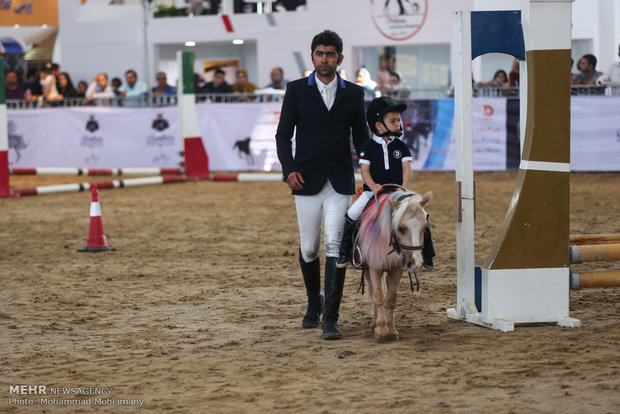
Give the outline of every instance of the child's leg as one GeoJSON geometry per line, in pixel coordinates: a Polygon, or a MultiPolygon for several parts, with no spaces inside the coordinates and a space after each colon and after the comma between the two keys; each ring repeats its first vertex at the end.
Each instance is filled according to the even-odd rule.
{"type": "Polygon", "coordinates": [[[430,226],[429,216],[428,213],[426,218],[428,226],[426,228],[424,234],[424,243],[422,252],[424,265],[428,267],[434,267],[434,259],[435,255],[434,243],[432,238],[430,226]]]}

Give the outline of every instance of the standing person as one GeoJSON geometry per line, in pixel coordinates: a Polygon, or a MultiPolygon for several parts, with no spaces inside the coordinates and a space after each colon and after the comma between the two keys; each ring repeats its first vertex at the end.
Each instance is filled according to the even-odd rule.
{"type": "Polygon", "coordinates": [[[59,81],[58,91],[61,99],[77,97],[77,93],[74,87],[69,74],[63,71],[58,77],[59,81]]]}
{"type": "Polygon", "coordinates": [[[19,84],[19,80],[17,72],[14,70],[8,69],[5,74],[5,99],[25,99],[25,92],[23,88],[19,84]]]}
{"type": "Polygon", "coordinates": [[[277,153],[282,166],[283,175],[294,196],[300,234],[299,262],[305,284],[308,301],[307,311],[301,324],[305,329],[318,327],[324,304],[324,311],[321,325],[324,339],[341,339],[341,333],[337,323],[342,296],[346,269],[338,269],[336,265],[345,214],[350,204],[355,185],[349,139],[351,135],[357,152],[369,139],[364,114],[364,92],[362,88],[341,78],[336,69],[343,61],[343,46],[341,38],[333,31],[325,30],[314,37],[311,44],[311,57],[315,70],[309,77],[289,82],[284,98],[276,135],[277,153]],[[322,222],[324,227],[325,275],[324,286],[325,296],[321,293],[319,252],[322,222]],[[291,142],[295,130],[295,155],[291,142]]]}
{"type": "Polygon", "coordinates": [[[48,101],[52,101],[58,99],[58,93],[56,83],[56,77],[52,73],[52,67],[51,63],[47,63],[41,70],[40,75],[40,81],[42,92],[43,97],[48,101]]]}
{"type": "Polygon", "coordinates": [[[77,97],[84,98],[87,90],[88,88],[88,84],[83,80],[82,80],[78,82],[77,87],[77,97]]]}
{"type": "Polygon", "coordinates": [[[93,79],[93,81],[89,86],[85,94],[85,103],[89,103],[95,99],[99,100],[115,98],[115,94],[112,88],[108,82],[108,77],[106,73],[103,72],[96,75],[93,79]]]}
{"type": "MultiPolygon", "coordinates": [[[[365,190],[348,210],[345,216],[345,222],[338,260],[336,266],[340,268],[346,268],[352,255],[354,230],[357,226],[357,222],[368,202],[376,195],[381,193],[395,191],[397,187],[382,187],[386,184],[396,184],[407,188],[411,181],[411,152],[405,143],[399,139],[403,132],[400,114],[406,110],[407,106],[387,97],[381,97],[375,99],[369,104],[366,115],[369,127],[374,135],[372,140],[367,143],[362,152],[359,161],[365,190]]],[[[429,225],[425,230],[423,254],[424,264],[428,267],[433,267],[435,253],[429,225]]]]}
{"type": "Polygon", "coordinates": [[[161,71],[156,73],[156,81],[157,85],[151,89],[152,96],[156,97],[164,95],[176,95],[176,91],[173,86],[169,85],[167,82],[167,76],[165,72],[161,71]]]}
{"type": "Polygon", "coordinates": [[[288,80],[284,79],[284,75],[282,67],[275,67],[271,70],[270,75],[271,83],[264,87],[267,88],[271,88],[279,90],[285,90],[288,80]]]}
{"type": "Polygon", "coordinates": [[[126,83],[119,88],[119,96],[123,97],[124,106],[141,106],[146,103],[144,98],[148,93],[147,85],[143,82],[138,80],[137,74],[134,70],[130,69],[126,71],[125,76],[126,83]]]}
{"type": "MultiPolygon", "coordinates": [[[[612,88],[612,95],[620,95],[620,61],[613,63],[608,70],[604,75],[599,77],[597,83],[605,85],[610,85],[612,88]]],[[[620,44],[618,47],[618,55],[620,58],[620,44]]]]}

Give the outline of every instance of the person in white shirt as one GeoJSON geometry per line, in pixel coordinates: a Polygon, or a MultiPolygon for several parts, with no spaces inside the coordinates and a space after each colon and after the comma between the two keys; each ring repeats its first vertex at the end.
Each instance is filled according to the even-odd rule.
{"type": "Polygon", "coordinates": [[[115,95],[110,84],[109,83],[107,74],[102,72],[98,74],[93,78],[93,82],[89,86],[85,95],[85,100],[87,103],[92,101],[94,99],[110,99],[115,97],[115,95]]]}
{"type": "Polygon", "coordinates": [[[56,84],[56,77],[52,73],[50,62],[41,69],[40,76],[40,82],[42,90],[42,94],[47,101],[51,101],[56,100],[60,98],[58,92],[56,84]]]}
{"type": "MultiPolygon", "coordinates": [[[[616,96],[620,95],[620,60],[611,65],[607,72],[601,76],[597,79],[597,83],[611,86],[612,90],[612,95],[616,96]]],[[[618,47],[618,55],[620,58],[620,44],[618,47]]]]}

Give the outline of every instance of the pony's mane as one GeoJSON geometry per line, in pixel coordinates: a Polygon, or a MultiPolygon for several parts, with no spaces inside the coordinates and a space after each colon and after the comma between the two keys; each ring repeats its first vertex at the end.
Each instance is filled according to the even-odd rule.
{"type": "Polygon", "coordinates": [[[400,258],[395,254],[387,255],[393,249],[390,245],[393,226],[397,225],[402,219],[408,207],[412,203],[419,203],[423,200],[419,194],[411,191],[397,191],[387,195],[383,195],[378,198],[378,203],[372,202],[367,206],[362,215],[361,225],[358,234],[357,242],[360,248],[362,255],[370,267],[387,269],[399,262],[400,258]],[[405,195],[395,214],[387,200],[397,200],[405,195]]]}

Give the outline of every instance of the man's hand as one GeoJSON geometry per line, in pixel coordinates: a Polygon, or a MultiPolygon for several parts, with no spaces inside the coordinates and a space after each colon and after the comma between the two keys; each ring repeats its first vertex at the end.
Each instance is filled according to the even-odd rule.
{"type": "Polygon", "coordinates": [[[287,181],[288,186],[293,190],[300,190],[303,188],[303,184],[305,184],[305,182],[300,172],[291,172],[288,176],[286,181],[287,181]]]}
{"type": "Polygon", "coordinates": [[[382,185],[375,183],[374,183],[370,188],[372,192],[376,195],[378,195],[383,189],[382,185]]]}

